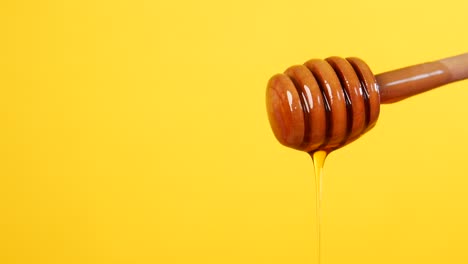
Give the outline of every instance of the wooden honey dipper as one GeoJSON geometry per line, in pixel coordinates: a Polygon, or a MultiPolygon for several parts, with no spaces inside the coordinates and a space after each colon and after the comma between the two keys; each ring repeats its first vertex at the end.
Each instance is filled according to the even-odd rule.
{"type": "Polygon", "coordinates": [[[277,74],[270,79],[267,88],[266,98],[269,120],[273,131],[277,139],[285,146],[312,153],[318,150],[329,152],[345,145],[353,141],[373,127],[378,119],[381,103],[392,103],[446,84],[468,78],[468,53],[432,62],[420,64],[379,74],[374,76],[367,64],[358,58],[347,58],[331,57],[324,60],[312,59],[301,65],[292,66],[282,74],[277,74]]]}

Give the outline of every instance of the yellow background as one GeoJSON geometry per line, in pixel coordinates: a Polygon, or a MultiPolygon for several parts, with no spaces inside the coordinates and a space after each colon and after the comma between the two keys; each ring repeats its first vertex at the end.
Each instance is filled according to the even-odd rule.
{"type": "MultiPolygon", "coordinates": [[[[375,73],[467,52],[468,40],[466,29],[467,1],[304,1],[142,1],[1,1],[0,9],[0,263],[205,263],[315,263],[315,208],[312,166],[308,155],[282,146],[274,139],[267,120],[264,99],[266,82],[271,75],[310,58],[358,56],[365,60],[375,73]]],[[[468,80],[396,104],[382,106],[380,119],[374,129],[357,141],[329,156],[325,168],[324,199],[324,263],[468,263],[468,122],[468,80]]]]}

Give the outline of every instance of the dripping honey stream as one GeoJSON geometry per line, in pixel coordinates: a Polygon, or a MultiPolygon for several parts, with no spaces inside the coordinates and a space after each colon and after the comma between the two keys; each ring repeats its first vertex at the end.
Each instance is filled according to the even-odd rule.
{"type": "Polygon", "coordinates": [[[323,262],[323,255],[322,251],[323,245],[323,240],[322,235],[323,237],[322,224],[322,203],[323,181],[323,169],[326,157],[327,157],[328,152],[321,150],[310,153],[313,163],[314,168],[315,184],[316,214],[316,245],[317,263],[322,264],[323,262]]]}

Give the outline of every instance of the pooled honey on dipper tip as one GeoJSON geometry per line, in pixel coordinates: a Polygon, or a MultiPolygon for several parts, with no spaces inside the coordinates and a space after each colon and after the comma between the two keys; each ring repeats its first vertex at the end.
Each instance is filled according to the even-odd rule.
{"type": "Polygon", "coordinates": [[[268,85],[267,94],[267,107],[270,124],[277,139],[281,144],[295,148],[300,146],[303,140],[304,134],[304,117],[302,107],[298,98],[296,97],[298,96],[294,86],[289,78],[283,74],[278,74],[271,78],[268,85]]]}

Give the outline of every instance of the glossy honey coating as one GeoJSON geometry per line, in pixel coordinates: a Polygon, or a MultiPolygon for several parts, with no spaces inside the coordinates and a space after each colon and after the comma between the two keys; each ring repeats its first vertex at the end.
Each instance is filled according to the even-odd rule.
{"type": "Polygon", "coordinates": [[[273,76],[268,83],[266,97],[269,120],[273,131],[277,139],[285,146],[304,151],[311,152],[319,150],[331,151],[354,140],[374,126],[379,114],[380,104],[379,92],[375,78],[367,65],[362,60],[355,58],[344,59],[337,57],[331,57],[325,60],[312,59],[301,65],[292,66],[283,73],[273,76]]]}

